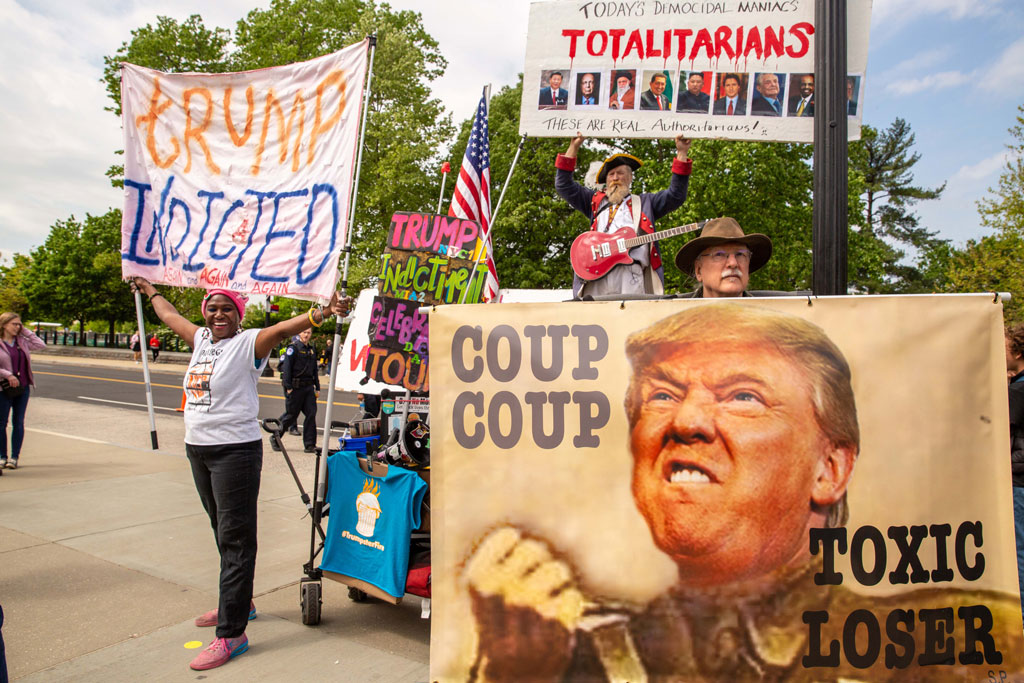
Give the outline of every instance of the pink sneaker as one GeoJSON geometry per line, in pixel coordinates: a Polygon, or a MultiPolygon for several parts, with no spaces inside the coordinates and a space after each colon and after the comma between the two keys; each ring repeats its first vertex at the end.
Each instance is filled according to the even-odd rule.
{"type": "MultiPolygon", "coordinates": [[[[194,622],[197,627],[203,627],[216,626],[218,622],[219,609],[214,609],[196,618],[194,622]]],[[[254,603],[251,601],[248,619],[251,620],[255,619],[257,615],[254,603]]]]}
{"type": "Polygon", "coordinates": [[[226,663],[232,658],[248,650],[248,639],[244,633],[236,638],[216,638],[211,645],[200,653],[190,664],[190,668],[194,670],[207,670],[221,666],[226,663]]]}

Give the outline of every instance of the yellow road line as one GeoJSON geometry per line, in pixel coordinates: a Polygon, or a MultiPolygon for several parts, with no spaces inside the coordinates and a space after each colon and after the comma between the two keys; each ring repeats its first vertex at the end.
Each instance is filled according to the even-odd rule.
{"type": "MultiPolygon", "coordinates": [[[[144,381],[110,378],[51,372],[36,370],[32,374],[84,379],[140,385],[145,385],[144,381]]],[[[152,382],[150,386],[177,389],[182,389],[182,384],[170,385],[152,382]]],[[[261,398],[274,399],[283,401],[285,397],[271,395],[257,394],[261,398]]],[[[333,405],[338,406],[357,407],[357,404],[353,403],[341,402],[335,401],[333,405]]],[[[317,401],[316,403],[320,405],[326,405],[326,401],[317,401]]]]}

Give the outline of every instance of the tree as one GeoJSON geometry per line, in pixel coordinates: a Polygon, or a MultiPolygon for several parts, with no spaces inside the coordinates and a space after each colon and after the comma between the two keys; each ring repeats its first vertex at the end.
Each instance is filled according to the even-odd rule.
{"type": "Polygon", "coordinates": [[[969,240],[962,251],[954,252],[949,259],[946,272],[947,280],[946,291],[970,292],[985,291],[1006,291],[1012,294],[1011,301],[1005,304],[1004,315],[1007,322],[1024,322],[1024,271],[1021,267],[1024,259],[1024,142],[1024,106],[1020,106],[1015,125],[1009,129],[1013,142],[1007,145],[1010,154],[996,187],[989,189],[989,196],[977,202],[982,224],[995,232],[978,240],[969,240]]]}
{"type": "Polygon", "coordinates": [[[11,266],[0,266],[0,312],[13,311],[24,319],[29,311],[28,300],[23,291],[23,279],[31,264],[31,260],[28,256],[15,252],[11,266]]]}
{"type": "Polygon", "coordinates": [[[1016,124],[1008,130],[1015,141],[1006,146],[1010,153],[996,188],[989,188],[990,197],[978,201],[978,207],[983,225],[1005,233],[1009,232],[1024,233],[1024,104],[1018,107],[1019,113],[1016,117],[1016,124]]]}
{"type": "MultiPolygon", "coordinates": [[[[68,324],[78,320],[80,333],[84,331],[86,321],[99,319],[108,321],[109,331],[114,333],[116,322],[134,320],[135,310],[129,289],[121,280],[120,257],[119,253],[121,212],[115,209],[101,216],[87,215],[83,223],[72,217],[65,221],[58,221],[52,226],[46,241],[31,253],[31,264],[22,277],[23,292],[34,314],[68,324]]],[[[84,343],[84,337],[80,334],[80,343],[84,343]]]]}
{"type": "Polygon", "coordinates": [[[946,240],[936,238],[936,233],[920,226],[918,217],[911,211],[916,202],[940,198],[946,183],[936,188],[925,188],[914,185],[913,168],[920,159],[920,153],[911,152],[916,138],[905,120],[898,118],[885,130],[880,132],[869,126],[863,126],[861,140],[850,145],[849,153],[851,176],[856,176],[862,192],[864,213],[851,222],[857,233],[856,237],[851,235],[851,243],[857,244],[867,258],[858,267],[850,269],[851,283],[856,289],[869,293],[910,292],[934,291],[935,281],[926,277],[922,269],[934,257],[930,251],[944,252],[946,240]],[[900,245],[913,249],[914,263],[908,264],[904,260],[907,255],[900,245]]]}

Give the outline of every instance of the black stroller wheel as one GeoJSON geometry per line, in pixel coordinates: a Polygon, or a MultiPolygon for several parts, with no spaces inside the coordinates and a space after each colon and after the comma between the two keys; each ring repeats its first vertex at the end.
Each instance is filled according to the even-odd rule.
{"type": "Polygon", "coordinates": [[[304,625],[314,626],[320,623],[321,617],[321,606],[322,602],[321,597],[322,586],[320,582],[309,581],[301,583],[300,591],[301,595],[302,620],[304,625]]]}

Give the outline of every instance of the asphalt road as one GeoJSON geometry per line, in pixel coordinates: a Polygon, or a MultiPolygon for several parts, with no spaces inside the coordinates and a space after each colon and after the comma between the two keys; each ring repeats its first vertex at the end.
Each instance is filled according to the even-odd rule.
{"type": "MultiPolygon", "coordinates": [[[[32,367],[36,385],[32,396],[77,402],[86,405],[103,405],[147,412],[145,384],[141,364],[124,368],[62,362],[48,362],[44,356],[33,356],[32,367]]],[[[157,364],[150,367],[154,406],[158,413],[173,414],[181,406],[184,365],[166,366],[157,364]]],[[[260,407],[259,418],[280,417],[284,410],[284,396],[278,377],[261,379],[259,386],[260,407]]],[[[335,392],[332,420],[351,420],[359,408],[356,394],[349,392],[335,392]]],[[[326,408],[327,376],[321,376],[322,390],[318,401],[317,422],[322,425],[326,408]]]]}

